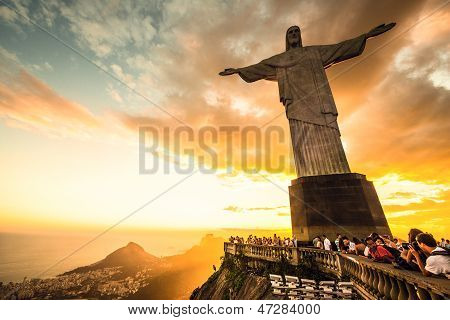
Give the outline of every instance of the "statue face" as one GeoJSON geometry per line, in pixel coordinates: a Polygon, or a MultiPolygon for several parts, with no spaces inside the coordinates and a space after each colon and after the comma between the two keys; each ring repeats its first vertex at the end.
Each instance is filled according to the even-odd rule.
{"type": "Polygon", "coordinates": [[[288,29],[287,34],[287,40],[290,48],[295,48],[300,47],[302,46],[301,33],[299,27],[297,27],[296,26],[288,29]]]}

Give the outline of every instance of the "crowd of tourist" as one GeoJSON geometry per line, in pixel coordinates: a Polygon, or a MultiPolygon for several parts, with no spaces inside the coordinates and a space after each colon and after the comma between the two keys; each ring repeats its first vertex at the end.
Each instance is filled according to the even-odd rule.
{"type": "Polygon", "coordinates": [[[422,272],[423,275],[428,276],[434,275],[439,276],[444,276],[450,279],[450,241],[442,238],[438,243],[431,234],[425,233],[418,229],[411,229],[408,235],[408,241],[402,241],[396,238],[392,238],[387,235],[381,235],[373,233],[364,239],[358,239],[354,237],[351,241],[348,237],[338,234],[333,243],[324,234],[322,237],[318,236],[313,240],[313,246],[327,250],[335,250],[343,253],[361,255],[369,258],[376,262],[391,263],[397,268],[422,272]]]}
{"type": "Polygon", "coordinates": [[[274,246],[297,247],[297,241],[294,235],[292,238],[286,237],[281,238],[275,234],[273,237],[257,237],[253,235],[249,235],[245,241],[242,237],[237,236],[235,237],[231,236],[228,242],[235,243],[261,245],[270,246],[274,246]]]}
{"type": "MultiPolygon", "coordinates": [[[[431,234],[425,233],[418,229],[411,229],[408,235],[408,240],[404,241],[385,235],[380,235],[374,232],[364,239],[359,239],[355,237],[351,239],[344,235],[338,234],[334,240],[330,240],[326,235],[316,236],[312,241],[312,245],[316,248],[340,252],[344,254],[353,254],[366,257],[374,261],[384,263],[391,263],[397,268],[421,272],[424,276],[444,276],[450,279],[450,241],[443,238],[437,242],[431,234]]],[[[296,247],[300,244],[295,237],[281,237],[274,234],[273,237],[259,237],[251,235],[245,240],[241,236],[230,237],[230,243],[272,246],[296,247]]]]}

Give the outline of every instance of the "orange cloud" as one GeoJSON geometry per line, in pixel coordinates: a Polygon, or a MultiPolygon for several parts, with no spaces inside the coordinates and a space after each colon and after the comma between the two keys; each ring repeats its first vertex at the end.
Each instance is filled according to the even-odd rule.
{"type": "MultiPolygon", "coordinates": [[[[150,38],[132,37],[126,33],[134,30],[122,28],[119,38],[115,37],[116,28],[100,28],[101,34],[95,33],[98,22],[86,25],[78,7],[63,7],[79,39],[100,58],[105,55],[116,55],[127,58],[111,64],[111,70],[122,79],[129,81],[141,92],[159,92],[164,109],[191,126],[196,134],[204,126],[261,126],[268,123],[282,127],[285,133],[284,143],[269,151],[264,144],[256,148],[254,141],[243,147],[241,131],[237,133],[233,143],[234,169],[240,169],[242,154],[255,160],[256,156],[275,158],[289,153],[289,131],[283,107],[279,102],[276,83],[262,82],[248,84],[236,77],[221,78],[216,74],[225,67],[242,67],[283,51],[285,29],[294,23],[301,26],[304,45],[333,43],[366,32],[380,23],[395,21],[398,26],[390,32],[369,42],[362,56],[327,70],[340,115],[339,121],[352,171],[367,174],[370,179],[385,177],[391,173],[399,175],[402,179],[390,181],[402,189],[381,196],[390,223],[402,233],[405,226],[420,226],[425,230],[435,224],[440,224],[439,232],[449,232],[448,207],[450,196],[445,188],[431,198],[414,183],[401,188],[402,180],[447,187],[449,183],[450,133],[450,97],[447,78],[449,45],[448,8],[440,11],[413,28],[423,17],[435,10],[439,1],[354,1],[342,2],[256,1],[240,7],[219,6],[213,2],[183,6],[176,2],[168,4],[157,35],[161,43],[154,45],[148,41],[153,38],[155,29],[150,28],[150,38]],[[131,38],[146,50],[131,53],[120,50],[130,43],[131,38]],[[198,22],[198,16],[208,17],[203,24],[198,22]],[[389,42],[386,46],[372,55],[375,50],[389,42]]],[[[104,118],[94,115],[85,107],[63,98],[39,80],[23,71],[0,79],[0,114],[9,124],[59,135],[72,134],[84,136],[108,125],[104,118]]],[[[109,120],[115,124],[107,129],[136,133],[138,126],[147,125],[174,129],[180,124],[169,117],[162,117],[152,108],[143,106],[138,112],[108,111],[109,120]]],[[[225,136],[218,136],[216,147],[220,160],[219,167],[226,166],[225,136]]],[[[227,175],[222,180],[232,186],[254,183],[238,176],[233,180],[227,175]]],[[[126,98],[110,92],[118,101],[126,98]]],[[[111,8],[104,13],[118,13],[111,8]]]]}
{"type": "Polygon", "coordinates": [[[48,86],[25,71],[21,70],[17,73],[9,73],[7,80],[3,77],[0,81],[0,117],[4,118],[9,125],[33,130],[40,130],[52,135],[63,136],[68,135],[87,135],[96,129],[102,126],[99,120],[86,108],[79,104],[70,101],[59,95],[48,86]]]}

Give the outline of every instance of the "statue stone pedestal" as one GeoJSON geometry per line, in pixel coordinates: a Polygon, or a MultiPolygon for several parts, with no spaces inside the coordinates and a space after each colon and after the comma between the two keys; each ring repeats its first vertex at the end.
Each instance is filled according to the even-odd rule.
{"type": "Polygon", "coordinates": [[[289,187],[291,215],[293,233],[300,242],[309,242],[316,236],[325,234],[332,241],[336,238],[336,234],[346,235],[350,239],[356,237],[360,239],[366,237],[373,232],[383,235],[392,235],[375,189],[373,183],[367,180],[364,174],[352,173],[344,174],[337,174],[301,177],[292,181],[292,185],[289,187]]]}

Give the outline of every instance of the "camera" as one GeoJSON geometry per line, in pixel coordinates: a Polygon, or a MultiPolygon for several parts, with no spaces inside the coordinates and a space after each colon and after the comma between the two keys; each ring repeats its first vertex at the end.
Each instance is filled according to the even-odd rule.
{"type": "Polygon", "coordinates": [[[411,244],[414,249],[414,250],[419,251],[421,250],[417,242],[418,241],[413,241],[411,244]]]}
{"type": "Polygon", "coordinates": [[[403,249],[408,250],[409,250],[409,246],[412,246],[416,251],[420,252],[421,249],[420,248],[417,242],[418,241],[414,241],[411,243],[402,243],[401,245],[403,249]]]}

